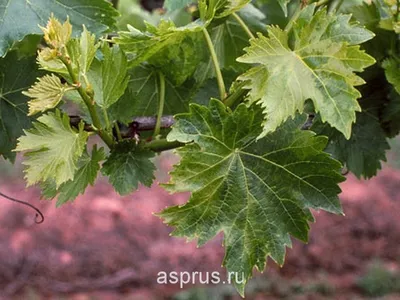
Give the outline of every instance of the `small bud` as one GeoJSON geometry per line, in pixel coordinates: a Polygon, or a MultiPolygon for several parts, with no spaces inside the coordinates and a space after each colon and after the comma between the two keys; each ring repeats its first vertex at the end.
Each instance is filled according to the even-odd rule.
{"type": "Polygon", "coordinates": [[[47,44],[53,48],[58,49],[62,48],[67,44],[71,37],[72,31],[72,26],[69,21],[69,16],[63,25],[52,15],[51,16],[46,26],[47,27],[40,27],[44,33],[44,38],[47,44]]]}
{"type": "Polygon", "coordinates": [[[89,97],[92,98],[94,97],[94,92],[93,88],[91,84],[89,84],[86,88],[86,92],[89,97]]]}

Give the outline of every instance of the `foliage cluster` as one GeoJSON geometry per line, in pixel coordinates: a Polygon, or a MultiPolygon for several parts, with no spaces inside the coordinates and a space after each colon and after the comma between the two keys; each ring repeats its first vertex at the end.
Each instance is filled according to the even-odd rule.
{"type": "MultiPolygon", "coordinates": [[[[176,148],[181,160],[171,173],[171,181],[163,186],[171,192],[191,192],[192,196],[185,205],[167,208],[158,215],[175,228],[174,235],[198,240],[200,246],[222,231],[226,253],[223,264],[231,272],[243,273],[247,282],[255,267],[262,272],[268,256],[282,266],[286,247],[291,245],[291,236],[306,242],[314,208],[336,213],[342,213],[338,196],[343,167],[359,177],[368,178],[375,175],[389,147],[387,140],[400,132],[400,61],[399,40],[400,26],[399,1],[389,0],[308,0],[166,0],[164,9],[154,13],[144,12],[134,0],[121,0],[118,6],[120,13],[106,0],[39,0],[34,3],[15,0],[0,0],[0,64],[1,68],[0,111],[0,155],[13,162],[16,152],[24,152],[25,177],[28,185],[40,184],[44,198],[57,198],[57,206],[73,200],[95,181],[100,172],[107,177],[117,192],[123,195],[133,192],[139,184],[152,185],[155,169],[152,159],[156,153],[176,148]],[[102,141],[88,148],[88,139],[98,135],[102,141]],[[71,104],[79,111],[79,117],[70,113],[71,104]],[[175,120],[172,129],[166,120],[173,115],[175,120]]],[[[236,287],[243,296],[245,283],[237,283],[236,287]]]]}

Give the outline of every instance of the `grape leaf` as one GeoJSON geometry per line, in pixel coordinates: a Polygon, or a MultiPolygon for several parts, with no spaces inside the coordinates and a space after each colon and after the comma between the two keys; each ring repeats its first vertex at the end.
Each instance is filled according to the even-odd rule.
{"type": "Polygon", "coordinates": [[[89,184],[93,186],[98,174],[98,172],[100,169],[100,162],[106,158],[106,156],[103,148],[97,149],[96,144],[93,148],[91,156],[86,152],[82,155],[78,162],[78,168],[75,173],[73,180],[70,180],[64,183],[57,189],[54,181],[46,182],[41,186],[43,190],[43,196],[49,199],[56,197],[58,193],[58,197],[56,205],[58,207],[67,202],[75,199],[79,194],[83,194],[89,184]]]}
{"type": "Polygon", "coordinates": [[[23,91],[22,94],[31,98],[32,98],[28,103],[30,116],[56,107],[62,99],[66,92],[70,90],[74,90],[75,88],[62,83],[59,77],[58,77],[53,74],[51,75],[46,75],[38,79],[38,81],[27,91],[23,91]]]}
{"type": "Polygon", "coordinates": [[[97,50],[100,44],[96,44],[96,39],[94,34],[92,34],[87,30],[85,25],[83,25],[83,29],[80,40],[79,46],[79,67],[80,71],[82,74],[86,74],[89,70],[96,53],[97,50]]]}
{"type": "Polygon", "coordinates": [[[142,148],[136,145],[135,141],[124,141],[117,144],[112,150],[110,155],[104,164],[101,170],[104,175],[109,177],[109,181],[120,195],[125,195],[130,193],[137,189],[139,183],[149,186],[153,183],[155,167],[150,158],[154,157],[154,152],[142,148]]]}
{"type": "Polygon", "coordinates": [[[379,10],[374,2],[369,3],[363,0],[352,0],[350,1],[344,1],[339,10],[340,13],[351,14],[353,19],[358,22],[362,25],[372,30],[376,28],[380,20],[379,10]]]}
{"type": "Polygon", "coordinates": [[[216,1],[210,0],[199,0],[199,5],[200,18],[204,21],[210,21],[214,18],[223,18],[228,16],[238,11],[247,5],[252,0],[214,0],[216,1]]]}
{"type": "Polygon", "coordinates": [[[4,58],[0,58],[0,154],[11,161],[15,160],[15,152],[12,152],[17,143],[17,138],[23,134],[23,129],[30,128],[33,118],[27,116],[28,112],[27,102],[29,98],[23,95],[21,91],[28,89],[43,72],[39,71],[34,57],[18,59],[16,50],[7,54],[4,58]]]}
{"type": "Polygon", "coordinates": [[[165,8],[170,11],[175,10],[181,9],[186,7],[190,4],[194,2],[193,0],[166,0],[164,3],[164,8],[165,8]]]}
{"type": "MultiPolygon", "coordinates": [[[[70,58],[73,72],[80,82],[85,82],[85,77],[90,68],[95,56],[97,50],[99,46],[96,42],[95,35],[92,34],[87,30],[85,25],[83,25],[83,29],[80,38],[66,39],[66,46],[63,50],[68,57],[70,58]]],[[[39,51],[37,60],[42,69],[62,75],[66,79],[70,81],[71,80],[69,72],[67,68],[57,55],[57,49],[53,49],[48,47],[39,51]]],[[[43,32],[56,31],[54,30],[62,31],[58,28],[70,27],[68,20],[62,25],[58,20],[51,18],[47,28],[43,28],[43,32]],[[54,28],[50,27],[53,23],[58,25],[53,25],[54,28]]]]}
{"type": "Polygon", "coordinates": [[[89,82],[93,85],[92,87],[94,91],[94,98],[97,105],[103,108],[108,108],[118,100],[124,93],[129,81],[129,76],[127,72],[128,66],[126,57],[122,50],[117,46],[110,48],[106,43],[102,48],[103,60],[94,60],[91,68],[88,73],[89,82]]]}
{"type": "Polygon", "coordinates": [[[318,134],[328,136],[329,140],[326,150],[329,153],[335,158],[342,162],[347,168],[350,171],[358,177],[370,178],[376,175],[378,170],[381,169],[381,161],[386,161],[386,150],[390,149],[385,134],[380,125],[379,121],[373,116],[366,112],[357,113],[357,122],[353,125],[351,138],[347,141],[341,133],[327,124],[323,124],[320,120],[315,120],[311,129],[318,134]]]}
{"type": "Polygon", "coordinates": [[[118,12],[112,8],[112,5],[108,1],[102,0],[95,1],[91,0],[39,0],[31,1],[9,0],[0,0],[0,56],[4,56],[12,46],[14,42],[22,40],[27,34],[43,34],[37,24],[44,26],[52,12],[59,19],[64,19],[69,16],[71,23],[74,27],[74,35],[81,31],[81,25],[85,24],[91,33],[99,34],[105,31],[114,25],[118,12]],[[22,20],[17,23],[16,20],[22,20]]]}
{"type": "Polygon", "coordinates": [[[388,81],[392,84],[396,91],[400,94],[400,64],[393,58],[387,58],[382,64],[382,65],[385,70],[385,74],[388,81]]]}
{"type": "Polygon", "coordinates": [[[277,8],[279,7],[282,11],[285,18],[288,16],[288,10],[287,5],[289,4],[290,0],[259,0],[259,3],[265,5],[270,9],[268,10],[276,10],[274,11],[270,11],[266,13],[270,14],[271,13],[277,15],[280,13],[275,11],[278,9],[277,8]]]}
{"type": "MultiPolygon", "coordinates": [[[[129,70],[130,78],[125,94],[113,105],[110,107],[109,112],[113,119],[126,123],[130,123],[135,116],[152,116],[156,115],[158,110],[159,96],[158,71],[147,65],[142,65],[129,70]]],[[[187,111],[190,100],[191,91],[193,87],[193,83],[189,82],[177,88],[167,77],[165,78],[166,84],[165,99],[164,114],[175,114],[175,113],[187,111]]]]}
{"type": "Polygon", "coordinates": [[[296,111],[303,112],[304,100],[311,99],[324,122],[328,122],[349,138],[351,134],[351,125],[355,120],[355,112],[360,110],[357,99],[362,95],[353,87],[364,83],[362,79],[354,74],[355,70],[360,72],[374,63],[374,59],[359,48],[358,44],[373,38],[373,33],[355,24],[349,24],[350,16],[327,14],[325,10],[320,10],[313,16],[314,4],[302,10],[290,33],[273,26],[268,27],[269,38],[258,33],[258,38],[251,40],[251,46],[246,49],[246,54],[237,60],[248,64],[261,63],[238,78],[250,82],[246,87],[252,90],[249,93],[251,102],[257,102],[261,104],[266,114],[266,119],[262,136],[274,130],[290,116],[294,116],[296,111]]]}
{"type": "Polygon", "coordinates": [[[29,186],[42,181],[44,182],[50,179],[54,179],[57,188],[63,183],[74,178],[74,175],[77,168],[77,162],[83,152],[88,137],[88,133],[84,131],[84,124],[80,123],[78,130],[71,128],[68,115],[62,113],[57,109],[55,113],[51,112],[41,116],[33,124],[33,128],[24,131],[25,135],[21,136],[18,140],[16,151],[28,151],[24,154],[27,159],[22,163],[28,167],[23,171],[26,173],[25,178],[29,186]]]}
{"type": "Polygon", "coordinates": [[[146,32],[142,32],[135,28],[128,25],[128,31],[119,32],[119,36],[112,39],[127,53],[130,53],[134,55],[132,62],[133,65],[137,65],[147,60],[157,53],[162,51],[169,47],[180,44],[188,36],[197,32],[201,32],[205,25],[202,21],[196,21],[181,27],[176,27],[174,23],[170,20],[161,20],[158,27],[147,23],[146,32]]]}
{"type": "Polygon", "coordinates": [[[206,57],[210,58],[208,54],[204,49],[206,47],[203,34],[199,32],[198,32],[185,36],[180,42],[167,47],[164,50],[157,53],[149,59],[148,63],[159,69],[172,81],[178,86],[182,85],[188,78],[192,76],[199,67],[200,62],[206,57]]]}
{"type": "MultiPolygon", "coordinates": [[[[339,174],[340,163],[331,158],[329,154],[323,152],[327,141],[327,137],[318,137],[312,132],[299,130],[291,123],[287,123],[262,139],[256,140],[261,131],[262,114],[259,108],[248,109],[244,104],[239,105],[235,111],[231,112],[219,101],[212,99],[208,108],[192,103],[189,113],[177,115],[175,125],[166,139],[186,143],[193,142],[178,150],[182,160],[171,173],[171,182],[164,186],[171,192],[192,191],[190,201],[183,205],[167,208],[159,214],[168,224],[175,227],[174,236],[186,236],[189,240],[196,238],[201,246],[221,231],[225,232],[224,245],[226,252],[223,264],[231,272],[242,274],[245,281],[250,278],[254,265],[260,270],[264,269],[267,255],[280,264],[284,262],[285,246],[291,246],[290,234],[303,241],[307,241],[309,226],[308,222],[313,220],[309,208],[322,209],[336,213],[342,213],[337,194],[341,191],[337,184],[345,179],[339,174]]],[[[242,296],[245,283],[235,283],[242,296]]]]}

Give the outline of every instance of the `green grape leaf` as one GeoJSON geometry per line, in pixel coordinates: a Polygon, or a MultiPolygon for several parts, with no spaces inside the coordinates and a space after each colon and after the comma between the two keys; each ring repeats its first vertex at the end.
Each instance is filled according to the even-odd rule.
{"type": "Polygon", "coordinates": [[[4,56],[9,49],[13,46],[14,42],[22,40],[27,34],[43,34],[37,24],[44,26],[52,12],[56,18],[64,20],[68,15],[74,28],[73,34],[76,35],[81,32],[82,24],[85,24],[91,33],[99,34],[114,26],[115,19],[119,14],[108,1],[102,0],[95,1],[91,0],[39,0],[31,1],[9,0],[0,0],[0,56],[4,56]],[[16,20],[21,20],[21,22],[16,22],[16,20]]]}
{"type": "Polygon", "coordinates": [[[74,90],[75,88],[62,83],[59,77],[58,77],[53,74],[51,75],[46,75],[38,79],[38,80],[28,91],[24,91],[21,93],[33,99],[28,102],[29,110],[29,116],[34,115],[56,107],[62,99],[65,94],[70,90],[74,90]]]}
{"type": "Polygon", "coordinates": [[[172,45],[157,53],[149,59],[148,63],[162,71],[171,80],[178,86],[182,85],[188,78],[192,76],[199,67],[200,62],[206,57],[210,58],[207,52],[203,50],[207,47],[205,43],[204,37],[201,32],[196,32],[190,35],[187,35],[178,43],[172,45]]]}
{"type": "Polygon", "coordinates": [[[148,60],[153,56],[171,46],[175,48],[174,45],[180,45],[186,37],[191,35],[197,32],[201,32],[205,25],[204,23],[197,21],[191,23],[185,26],[180,27],[176,27],[174,23],[170,20],[164,20],[162,19],[157,27],[147,23],[146,32],[142,32],[135,28],[128,25],[128,31],[119,32],[119,36],[112,39],[127,53],[134,55],[132,62],[133,65],[138,65],[143,62],[148,60]]]}
{"type": "Polygon", "coordinates": [[[385,74],[388,81],[388,82],[392,84],[396,91],[400,94],[400,63],[395,60],[396,59],[390,58],[385,60],[382,64],[382,65],[385,70],[385,74]]]}
{"type": "Polygon", "coordinates": [[[88,77],[94,91],[94,98],[97,105],[102,108],[106,109],[116,102],[124,93],[127,87],[129,80],[127,59],[122,50],[117,46],[110,48],[106,43],[102,48],[103,60],[94,60],[91,68],[88,73],[88,77]]]}
{"type": "Polygon", "coordinates": [[[350,0],[352,1],[346,0],[348,1],[344,1],[339,10],[340,13],[348,14],[352,14],[352,19],[358,22],[362,25],[372,30],[376,28],[380,21],[380,16],[378,8],[374,2],[367,3],[366,1],[362,0],[350,0]]]}
{"type": "Polygon", "coordinates": [[[95,35],[90,33],[83,24],[83,29],[80,40],[79,49],[79,68],[81,73],[86,74],[89,70],[92,62],[95,56],[97,50],[100,44],[96,44],[96,39],[95,35]]]}
{"type": "Polygon", "coordinates": [[[198,238],[198,245],[202,245],[222,231],[225,235],[224,244],[226,252],[223,264],[231,272],[236,272],[244,282],[235,284],[242,296],[245,284],[251,276],[254,265],[260,270],[264,269],[267,255],[282,266],[284,259],[286,246],[291,246],[290,234],[304,242],[308,239],[309,223],[313,218],[309,208],[322,209],[336,213],[342,213],[337,194],[341,191],[337,184],[345,179],[339,173],[341,165],[328,154],[323,151],[327,141],[327,137],[317,137],[313,132],[300,130],[290,122],[261,139],[256,139],[260,133],[263,116],[259,107],[247,108],[245,104],[240,104],[234,112],[229,111],[219,100],[211,99],[209,107],[191,104],[189,113],[177,115],[175,124],[167,139],[171,141],[190,143],[177,151],[181,158],[180,162],[171,173],[171,182],[164,186],[171,192],[192,191],[191,199],[184,205],[167,208],[159,214],[168,224],[175,227],[173,235],[186,237],[190,239],[198,238]]]}
{"type": "Polygon", "coordinates": [[[164,3],[164,8],[165,8],[170,11],[177,10],[187,7],[187,6],[195,1],[191,0],[166,0],[164,3]]]}
{"type": "Polygon", "coordinates": [[[355,112],[361,110],[357,100],[361,95],[355,87],[365,82],[353,72],[360,72],[375,62],[373,58],[360,49],[358,44],[374,37],[373,33],[355,24],[349,23],[350,16],[342,15],[327,14],[325,10],[321,10],[312,16],[315,5],[311,5],[303,10],[289,33],[273,26],[268,27],[268,38],[258,33],[258,38],[251,40],[251,46],[246,49],[246,54],[237,60],[249,64],[261,64],[252,68],[238,79],[249,82],[245,88],[251,89],[249,93],[250,101],[260,103],[264,109],[266,116],[262,136],[274,130],[290,116],[294,116],[297,111],[302,112],[306,100],[311,98],[324,123],[328,122],[349,138],[351,134],[351,126],[355,119],[355,112]]]}
{"type": "Polygon", "coordinates": [[[386,161],[386,152],[390,147],[386,139],[385,134],[380,125],[379,121],[373,116],[366,112],[357,113],[357,122],[353,125],[351,138],[347,141],[341,133],[327,124],[323,124],[320,119],[315,120],[311,129],[318,134],[326,136],[330,139],[326,149],[327,152],[332,154],[332,156],[342,162],[347,168],[350,171],[358,177],[370,178],[376,175],[377,171],[381,169],[381,161],[386,161]]]}
{"type": "Polygon", "coordinates": [[[154,156],[154,152],[142,148],[135,143],[135,141],[124,141],[117,144],[112,150],[110,155],[104,164],[101,170],[104,175],[109,177],[109,181],[120,195],[125,195],[130,193],[137,189],[139,183],[149,186],[151,185],[155,177],[154,176],[155,167],[150,159],[154,156]]]}
{"type": "MultiPolygon", "coordinates": [[[[142,65],[129,70],[130,78],[125,94],[113,105],[110,107],[109,112],[113,119],[126,123],[130,123],[135,116],[152,116],[156,115],[158,110],[159,96],[158,71],[147,65],[142,65]]],[[[187,111],[191,97],[191,92],[193,88],[193,83],[189,82],[179,87],[175,86],[173,82],[166,76],[164,114],[175,114],[179,112],[187,111]]]]}
{"type": "Polygon", "coordinates": [[[57,188],[63,183],[74,178],[74,175],[77,168],[77,163],[83,152],[88,137],[88,133],[84,131],[84,124],[80,123],[78,130],[71,128],[68,115],[62,113],[57,109],[55,113],[51,112],[41,116],[33,124],[33,128],[24,131],[25,135],[21,136],[18,140],[16,151],[28,151],[24,154],[26,158],[22,163],[28,167],[23,171],[26,173],[25,177],[28,187],[39,182],[44,182],[50,179],[54,179],[57,188]]]}
{"type": "Polygon", "coordinates": [[[216,1],[210,0],[199,0],[199,5],[200,18],[205,21],[209,21],[215,18],[223,18],[228,16],[238,11],[244,7],[252,1],[250,0],[214,0],[216,1]]]}
{"type": "Polygon", "coordinates": [[[104,160],[106,156],[103,148],[97,149],[96,144],[93,148],[91,156],[86,152],[82,155],[77,164],[78,168],[75,173],[73,180],[70,180],[64,183],[57,189],[54,181],[46,182],[41,186],[43,190],[42,195],[50,200],[58,195],[56,206],[58,207],[67,202],[76,199],[79,195],[84,193],[89,184],[93,186],[98,174],[98,172],[100,169],[100,162],[104,160]]]}
{"type": "Polygon", "coordinates": [[[37,65],[33,56],[25,58],[19,59],[16,51],[11,51],[4,58],[0,58],[0,155],[13,162],[15,158],[15,152],[11,152],[16,146],[17,142],[17,138],[23,134],[23,129],[28,129],[31,125],[33,118],[28,116],[28,108],[27,103],[29,98],[23,95],[21,91],[28,89],[43,72],[38,70],[37,65]]]}

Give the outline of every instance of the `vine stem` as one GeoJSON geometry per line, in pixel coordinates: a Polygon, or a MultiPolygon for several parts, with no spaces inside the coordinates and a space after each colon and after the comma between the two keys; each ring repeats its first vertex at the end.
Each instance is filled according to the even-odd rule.
{"type": "Polygon", "coordinates": [[[232,15],[237,21],[240,25],[250,38],[250,39],[254,39],[255,37],[247,25],[243,20],[237,13],[233,13],[232,15]]]}
{"type": "Polygon", "coordinates": [[[115,122],[114,127],[117,135],[118,141],[122,141],[123,138],[122,137],[121,130],[120,130],[118,122],[115,122]]]}
{"type": "Polygon", "coordinates": [[[247,93],[247,90],[243,89],[246,85],[246,82],[242,82],[237,88],[234,93],[231,94],[223,101],[226,106],[231,108],[237,105],[241,98],[241,97],[247,93]]]}
{"type": "Polygon", "coordinates": [[[161,126],[161,121],[163,114],[165,99],[165,77],[163,73],[159,71],[158,73],[159,77],[159,103],[158,112],[157,116],[156,123],[153,136],[155,139],[159,135],[161,126]]]}
{"type": "Polygon", "coordinates": [[[98,134],[107,145],[110,148],[112,148],[114,141],[111,135],[103,130],[102,129],[101,123],[94,105],[94,101],[89,96],[84,89],[79,81],[72,68],[71,64],[68,59],[62,55],[58,55],[59,58],[63,63],[66,67],[71,78],[73,82],[76,86],[78,92],[85,103],[89,111],[94,127],[96,127],[98,134]]]}
{"type": "Polygon", "coordinates": [[[202,30],[208,46],[214,66],[215,71],[216,73],[217,81],[219,90],[220,98],[223,102],[226,96],[226,91],[224,82],[217,55],[210,36],[206,28],[203,28],[202,30]]]}
{"type": "Polygon", "coordinates": [[[145,144],[144,143],[144,147],[155,152],[160,152],[169,150],[181,147],[186,145],[186,144],[176,141],[174,141],[170,142],[165,139],[157,139],[159,140],[154,140],[145,144]]]}

